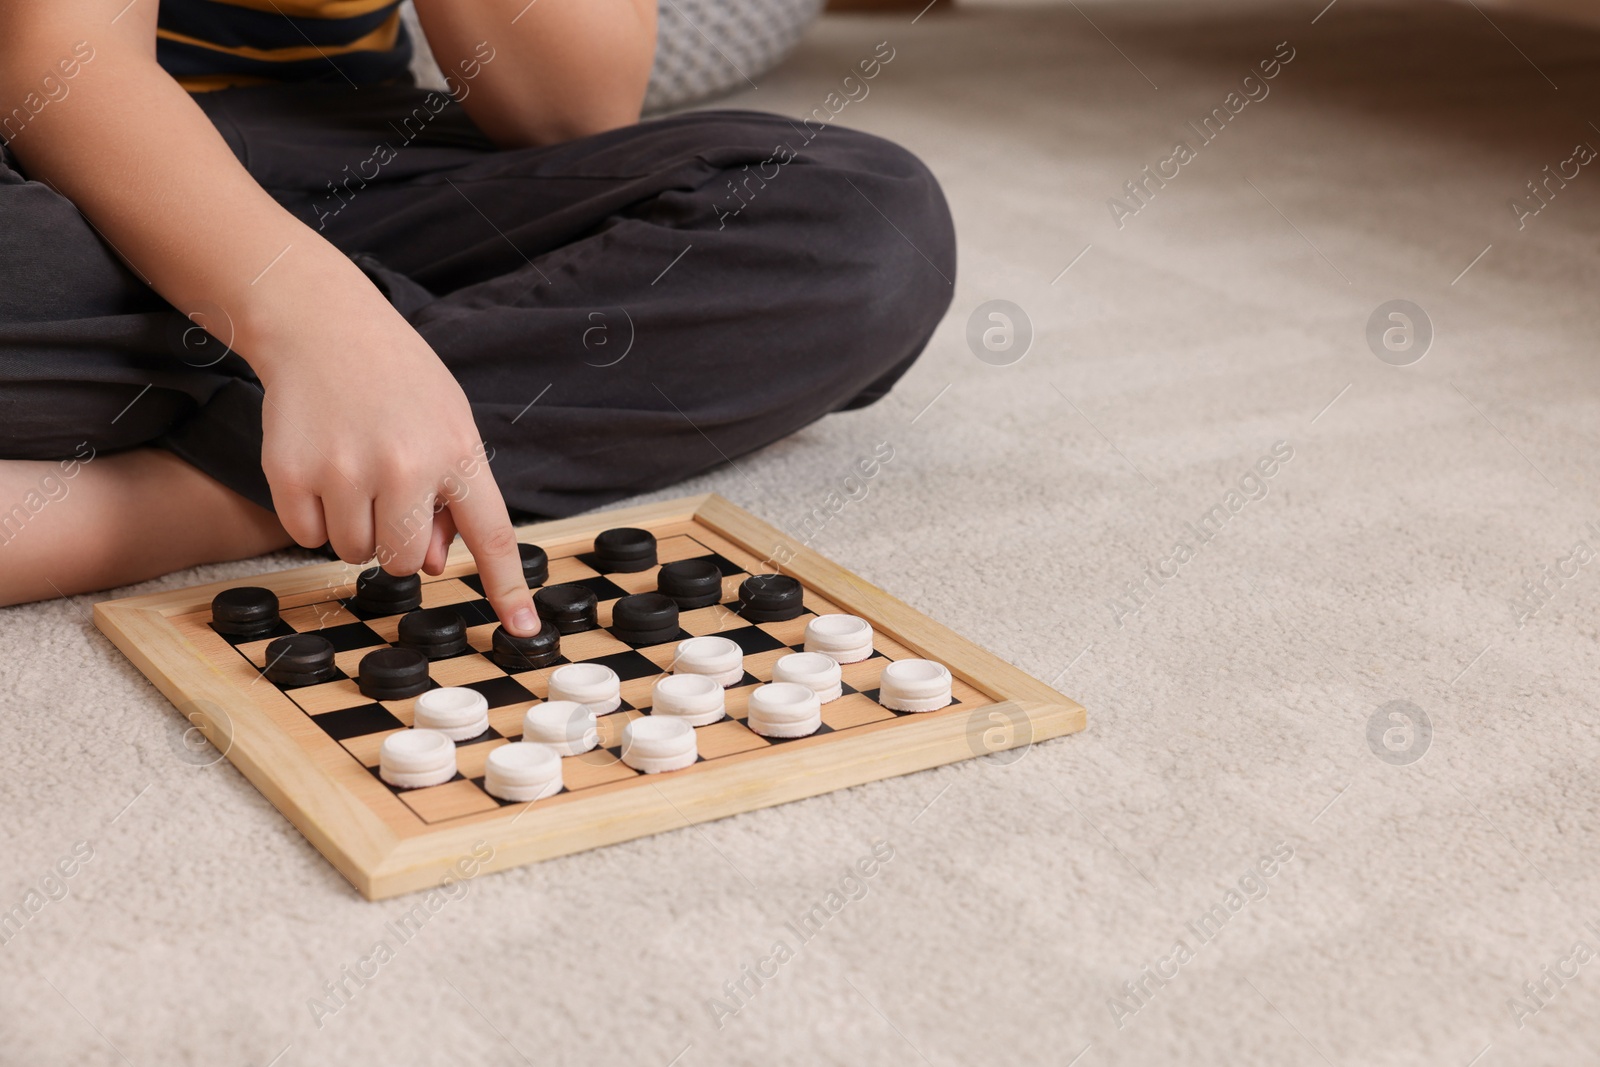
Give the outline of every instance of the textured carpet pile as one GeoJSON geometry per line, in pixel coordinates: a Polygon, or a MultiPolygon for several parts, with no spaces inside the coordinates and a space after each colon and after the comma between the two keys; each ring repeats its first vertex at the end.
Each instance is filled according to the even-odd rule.
{"type": "MultiPolygon", "coordinates": [[[[0,612],[0,908],[39,892],[47,901],[0,949],[0,1062],[20,1064],[933,1064],[1572,1064],[1600,1058],[1600,853],[1596,853],[1600,572],[1600,373],[1596,369],[1600,166],[1567,161],[1600,140],[1600,35],[1462,3],[1086,2],[823,19],[788,63],[733,103],[806,115],[885,41],[895,57],[836,121],[896,138],[924,156],[945,183],[963,242],[951,316],[894,396],[659,496],[711,489],[792,528],[884,440],[895,458],[815,536],[815,548],[1087,705],[1089,730],[1009,760],[975,761],[471,881],[386,959],[363,963],[417,898],[365,903],[232,767],[184,760],[179,716],[88,622],[91,597],[0,612]],[[834,894],[845,901],[807,941],[785,924],[834,894]],[[1009,351],[1002,320],[969,317],[991,299],[1013,303],[1009,351]],[[873,876],[846,879],[876,849],[873,876]]],[[[150,582],[141,593],[295,563],[288,555],[150,582]]]]}

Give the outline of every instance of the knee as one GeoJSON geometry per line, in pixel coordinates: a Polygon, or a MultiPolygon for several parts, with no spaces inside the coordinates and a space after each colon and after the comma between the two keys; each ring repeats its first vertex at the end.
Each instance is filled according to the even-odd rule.
{"type": "Polygon", "coordinates": [[[860,343],[850,346],[859,354],[880,361],[880,372],[898,378],[920,353],[952,303],[957,265],[956,240],[951,215],[938,181],[924,163],[908,150],[881,138],[846,129],[829,128],[811,142],[811,164],[798,172],[810,186],[811,220],[824,261],[818,268],[837,280],[841,309],[839,328],[860,333],[860,343]]]}
{"type": "Polygon", "coordinates": [[[676,218],[688,218],[733,269],[729,274],[745,305],[756,299],[786,323],[779,340],[768,327],[762,341],[768,364],[806,377],[806,387],[823,395],[820,411],[856,406],[881,396],[920,354],[951,304],[956,268],[956,241],[950,213],[939,183],[921,159],[890,141],[843,127],[798,124],[780,116],[751,112],[696,112],[652,124],[649,135],[661,139],[660,150],[688,162],[681,170],[690,189],[662,197],[676,218]]]}
{"type": "Polygon", "coordinates": [[[924,266],[918,277],[931,277],[947,289],[952,288],[956,269],[956,246],[953,222],[940,184],[925,163],[912,152],[886,139],[853,130],[834,128],[825,132],[831,143],[815,142],[817,178],[825,184],[843,182],[826,190],[835,201],[825,210],[858,227],[857,236],[875,250],[877,260],[887,266],[909,265],[913,260],[924,266]]]}
{"type": "Polygon", "coordinates": [[[915,154],[886,139],[840,126],[799,125],[780,116],[754,112],[700,112],[663,122],[682,148],[715,169],[709,187],[722,228],[740,222],[771,227],[769,239],[803,253],[817,267],[871,275],[870,282],[902,281],[906,290],[929,289],[939,317],[952,295],[956,268],[956,244],[951,214],[937,179],[915,154]]]}

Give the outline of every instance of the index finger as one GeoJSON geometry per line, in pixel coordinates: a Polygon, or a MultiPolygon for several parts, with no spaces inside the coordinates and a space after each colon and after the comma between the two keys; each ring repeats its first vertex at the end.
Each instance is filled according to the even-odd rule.
{"type": "Polygon", "coordinates": [[[486,464],[465,481],[466,492],[448,505],[451,518],[476,562],[485,594],[506,630],[514,636],[529,637],[539,632],[540,624],[523,570],[518,544],[503,498],[486,464]]]}

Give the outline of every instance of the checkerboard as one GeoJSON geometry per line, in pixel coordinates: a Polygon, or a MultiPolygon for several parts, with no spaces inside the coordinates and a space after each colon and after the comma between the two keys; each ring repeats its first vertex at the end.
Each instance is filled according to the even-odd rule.
{"type": "Polygon", "coordinates": [[[453,608],[467,624],[468,650],[429,664],[430,687],[461,686],[481,692],[490,706],[488,730],[457,745],[458,775],[440,786],[398,790],[377,774],[380,745],[387,736],[412,726],[415,699],[372,701],[354,681],[361,658],[396,641],[401,616],[364,613],[353,601],[356,568],[335,563],[229,585],[264,585],[280,594],[282,623],[271,634],[244,639],[219,634],[210,624],[209,600],[223,585],[101,605],[99,624],[362,891],[375,898],[434,882],[453,860],[488,843],[498,866],[558,854],[1033,741],[1082,727],[1082,709],[805,549],[719,498],[708,497],[523,529],[520,539],[546,548],[550,584],[577,584],[596,593],[599,627],[561,637],[561,661],[532,671],[506,671],[489,656],[496,619],[469,557],[458,546],[443,576],[423,576],[422,606],[453,608]],[[497,800],[483,788],[484,761],[495,747],[520,739],[524,712],[547,698],[549,675],[570,661],[604,664],[621,678],[621,708],[599,718],[600,748],[563,759],[564,790],[532,804],[497,800]],[[726,691],[727,719],[696,729],[699,759],[692,767],[659,775],[644,775],[620,761],[623,727],[650,712],[652,687],[671,667],[678,641],[703,634],[729,638],[744,650],[744,678],[726,691]],[[843,667],[844,695],[822,706],[822,729],[804,738],[776,739],[759,736],[744,723],[749,693],[770,680],[778,658],[801,649],[808,620],[835,611],[861,615],[875,626],[873,657],[843,667]],[[613,604],[625,595],[655,590],[659,565],[687,559],[708,559],[722,574],[722,603],[680,613],[680,631],[669,641],[635,646],[609,631],[613,604]],[[913,656],[944,661],[954,675],[952,704],[932,713],[899,713],[877,703],[878,679],[884,664],[913,656]],[[335,647],[335,679],[297,688],[276,686],[261,672],[270,641],[292,633],[317,633],[335,647]],[[738,614],[738,588],[751,574],[771,572],[780,553],[804,588],[804,614],[788,621],[751,623],[738,614]],[[658,566],[631,573],[608,571],[593,554],[593,536],[603,529],[626,525],[647,528],[657,536],[658,566]]]}

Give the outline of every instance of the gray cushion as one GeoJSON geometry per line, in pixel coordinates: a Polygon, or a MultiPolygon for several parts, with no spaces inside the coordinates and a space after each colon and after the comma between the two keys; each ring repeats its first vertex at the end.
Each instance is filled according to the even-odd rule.
{"type": "MultiPolygon", "coordinates": [[[[646,114],[669,110],[751,86],[781,61],[795,46],[807,26],[819,16],[825,0],[661,0],[657,50],[644,106],[646,114]]],[[[420,86],[442,88],[445,82],[421,32],[410,2],[402,10],[417,47],[412,68],[420,86]]]]}

